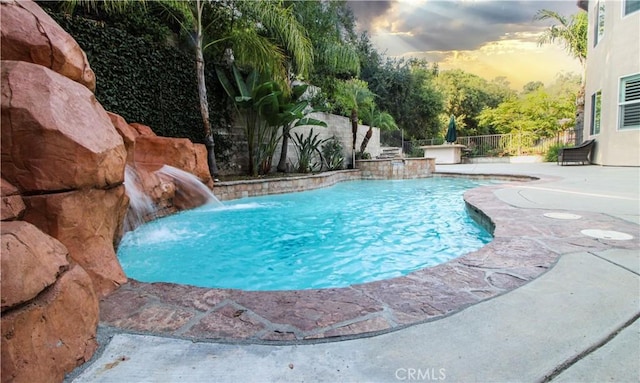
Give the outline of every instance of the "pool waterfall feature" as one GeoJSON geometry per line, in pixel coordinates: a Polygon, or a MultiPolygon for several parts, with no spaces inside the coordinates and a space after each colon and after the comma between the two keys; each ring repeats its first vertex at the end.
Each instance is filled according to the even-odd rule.
{"type": "Polygon", "coordinates": [[[222,204],[208,187],[201,182],[197,177],[190,173],[169,165],[164,165],[158,169],[154,170],[126,165],[125,170],[125,190],[129,200],[129,205],[123,225],[124,233],[128,232],[149,221],[184,210],[203,205],[223,206],[222,204]]]}

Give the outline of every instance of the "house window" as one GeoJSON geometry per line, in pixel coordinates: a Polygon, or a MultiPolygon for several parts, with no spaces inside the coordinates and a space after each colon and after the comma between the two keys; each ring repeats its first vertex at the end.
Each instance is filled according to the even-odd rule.
{"type": "Polygon", "coordinates": [[[640,128],[640,74],[629,76],[621,79],[620,87],[619,108],[619,130],[632,129],[636,129],[640,128]]]}
{"type": "Polygon", "coordinates": [[[605,5],[603,1],[596,3],[595,21],[594,26],[595,24],[594,35],[594,45],[595,47],[602,38],[604,34],[605,24],[605,5]]]}
{"type": "Polygon", "coordinates": [[[627,15],[631,13],[636,12],[640,10],[640,0],[625,0],[624,5],[624,15],[627,15]]]}
{"type": "Polygon", "coordinates": [[[601,104],[602,98],[601,91],[598,91],[591,96],[591,104],[592,108],[591,112],[591,116],[590,135],[596,135],[600,133],[601,119],[601,104]]]}

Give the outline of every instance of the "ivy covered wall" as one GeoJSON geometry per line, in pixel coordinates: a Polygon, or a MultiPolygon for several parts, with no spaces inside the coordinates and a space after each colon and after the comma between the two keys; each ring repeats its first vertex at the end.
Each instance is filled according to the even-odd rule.
{"type": "MultiPolygon", "coordinates": [[[[145,34],[141,37],[106,22],[58,12],[45,5],[44,9],[74,38],[86,53],[97,80],[96,97],[106,110],[119,114],[129,122],[137,122],[150,126],[157,135],[172,137],[185,137],[201,144],[204,140],[203,126],[199,106],[195,65],[195,54],[190,50],[181,49],[170,44],[153,41],[163,36],[158,26],[150,25],[145,29],[141,21],[137,25],[145,34]]],[[[226,96],[216,77],[213,65],[209,64],[206,78],[211,122],[214,133],[217,157],[223,162],[232,144],[224,133],[231,124],[230,112],[227,107],[226,96]]],[[[124,23],[114,24],[121,27],[124,23]]]]}

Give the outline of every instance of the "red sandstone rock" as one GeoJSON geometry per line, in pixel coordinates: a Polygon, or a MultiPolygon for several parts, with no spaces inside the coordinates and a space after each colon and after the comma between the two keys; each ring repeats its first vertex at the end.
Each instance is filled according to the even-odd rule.
{"type": "Polygon", "coordinates": [[[135,150],[135,163],[150,170],[160,169],[165,164],[185,171],[195,175],[206,184],[210,185],[212,181],[208,171],[206,159],[206,148],[202,145],[194,145],[189,139],[183,138],[174,138],[154,136],[147,136],[141,135],[136,139],[135,150]]]}
{"type": "Polygon", "coordinates": [[[197,176],[201,180],[211,189],[213,188],[213,180],[211,177],[207,161],[208,154],[206,146],[203,144],[193,144],[196,160],[196,164],[193,170],[193,174],[197,176]]]}
{"type": "Polygon", "coordinates": [[[90,187],[105,188],[123,182],[126,151],[122,139],[113,126],[107,114],[91,92],[84,87],[42,66],[18,61],[2,61],[1,146],[2,176],[24,192],[70,190],[90,187]]]}
{"type": "Polygon", "coordinates": [[[26,0],[17,1],[13,0],[3,1],[0,4],[2,16],[1,39],[1,51],[0,56],[2,60],[12,60],[29,62],[44,66],[87,87],[91,92],[95,90],[96,82],[95,75],[90,67],[86,56],[76,41],[34,2],[26,0]]]}
{"type": "Polygon", "coordinates": [[[0,193],[1,203],[0,207],[1,213],[0,213],[2,221],[8,220],[19,219],[22,215],[25,209],[25,206],[17,188],[5,180],[0,178],[0,193]]]}
{"type": "Polygon", "coordinates": [[[110,112],[106,112],[116,130],[123,139],[124,143],[127,153],[127,164],[134,164],[134,153],[135,147],[134,147],[136,138],[141,134],[128,124],[124,118],[117,114],[110,112]]]}
{"type": "Polygon", "coordinates": [[[2,314],[1,323],[1,373],[3,382],[22,383],[62,382],[65,374],[90,359],[97,347],[95,335],[98,322],[98,300],[93,290],[91,280],[85,271],[78,265],[74,265],[71,269],[63,274],[53,286],[28,304],[2,314]]]}
{"type": "Polygon", "coordinates": [[[121,227],[127,205],[127,199],[124,192],[124,185],[110,190],[86,189],[62,193],[24,197],[27,208],[24,219],[60,241],[67,247],[70,257],[87,271],[93,282],[95,291],[100,297],[105,296],[127,280],[115,254],[113,243],[120,234],[115,232],[121,227]]]}
{"type": "Polygon", "coordinates": [[[1,310],[3,311],[18,304],[31,300],[47,287],[53,284],[59,275],[68,268],[67,256],[68,251],[60,242],[42,232],[34,226],[24,221],[4,222],[1,227],[1,250],[0,254],[2,279],[1,280],[1,310]]]}
{"type": "Polygon", "coordinates": [[[137,131],[139,135],[146,136],[157,136],[149,126],[138,123],[131,123],[130,126],[137,131]]]}

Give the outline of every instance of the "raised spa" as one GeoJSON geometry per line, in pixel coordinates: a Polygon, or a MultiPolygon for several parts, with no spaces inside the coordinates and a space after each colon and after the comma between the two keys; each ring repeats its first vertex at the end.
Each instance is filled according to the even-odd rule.
{"type": "Polygon", "coordinates": [[[205,206],[150,222],[125,235],[118,249],[118,255],[127,276],[143,282],[169,282],[206,287],[252,290],[283,290],[342,287],[405,275],[413,271],[442,263],[480,248],[491,240],[491,235],[467,215],[462,195],[466,190],[487,183],[459,178],[429,178],[416,180],[390,181],[356,181],[340,183],[332,187],[305,192],[249,198],[226,202],[221,206],[205,206]]]}

